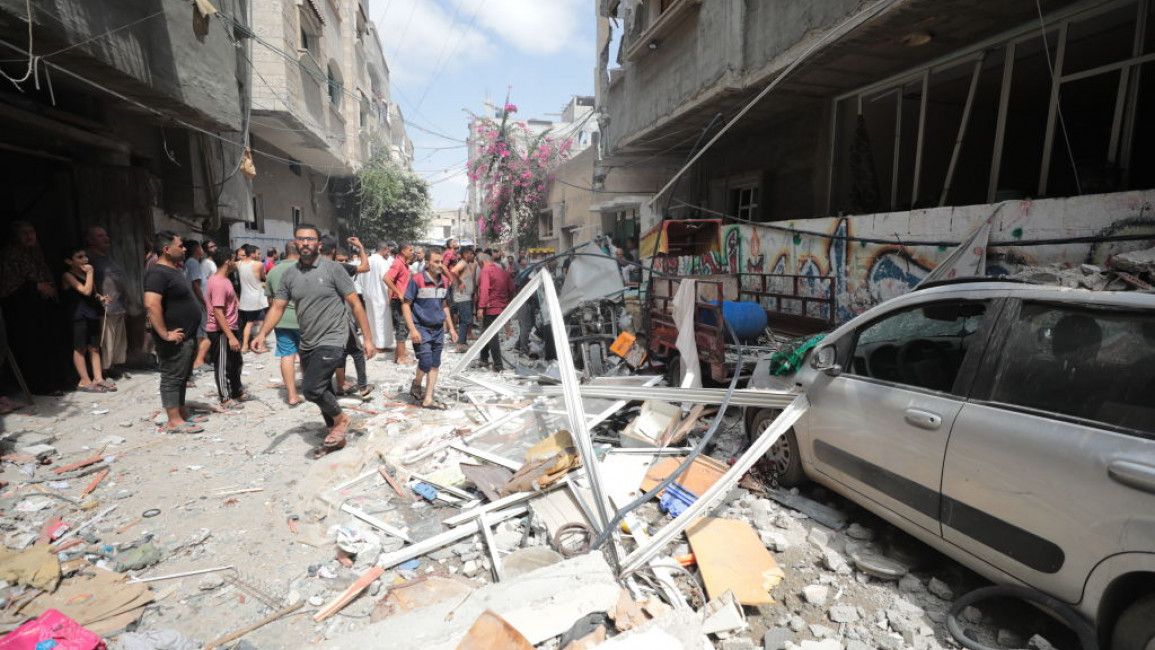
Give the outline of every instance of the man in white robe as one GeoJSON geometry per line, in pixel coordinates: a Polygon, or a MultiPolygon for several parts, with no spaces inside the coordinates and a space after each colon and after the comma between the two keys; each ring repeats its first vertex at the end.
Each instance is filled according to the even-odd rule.
{"type": "Polygon", "coordinates": [[[369,256],[369,271],[359,276],[363,290],[362,295],[374,345],[378,349],[392,349],[394,345],[394,334],[388,290],[383,281],[383,277],[390,267],[385,257],[388,252],[388,244],[379,243],[374,253],[369,256]]]}

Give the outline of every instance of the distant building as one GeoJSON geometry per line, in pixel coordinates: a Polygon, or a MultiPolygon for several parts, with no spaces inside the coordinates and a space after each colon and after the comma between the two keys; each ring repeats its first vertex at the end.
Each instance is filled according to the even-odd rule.
{"type": "Polygon", "coordinates": [[[445,240],[452,238],[461,241],[476,242],[476,226],[472,222],[467,212],[466,206],[463,204],[456,208],[443,208],[434,210],[433,214],[428,223],[425,237],[426,241],[443,244],[445,240]]]}

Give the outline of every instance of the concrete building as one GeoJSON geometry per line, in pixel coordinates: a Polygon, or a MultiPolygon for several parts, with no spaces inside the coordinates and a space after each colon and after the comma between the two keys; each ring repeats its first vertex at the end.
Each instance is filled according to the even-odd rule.
{"type": "MultiPolygon", "coordinates": [[[[594,97],[573,95],[563,108],[556,121],[533,118],[526,119],[510,118],[524,126],[527,134],[531,137],[546,134],[552,139],[560,141],[568,139],[572,141],[571,156],[576,156],[596,143],[599,125],[594,112],[594,97]]],[[[478,125],[486,120],[501,121],[503,108],[497,107],[487,100],[483,114],[471,119],[468,142],[468,164],[471,168],[479,153],[479,144],[476,135],[478,125]]],[[[471,181],[468,192],[468,211],[474,224],[482,213],[482,192],[478,181],[471,181]]],[[[554,211],[542,212],[540,226],[548,226],[554,218],[560,225],[565,219],[565,215],[554,215],[554,211]]],[[[554,235],[545,235],[542,239],[552,239],[554,235]]]]}
{"type": "Polygon", "coordinates": [[[729,218],[720,254],[667,261],[682,272],[770,272],[834,277],[838,320],[843,320],[918,283],[977,223],[993,218],[987,268],[998,274],[1036,263],[1101,263],[1118,252],[1152,245],[1134,237],[1155,234],[1155,158],[1153,126],[1141,117],[1155,105],[1155,79],[1150,68],[1155,55],[1155,8],[1149,0],[977,4],[966,0],[837,0],[768,2],[676,0],[599,0],[597,99],[601,122],[601,160],[607,183],[624,169],[679,168],[702,133],[704,143],[720,135],[678,180],[672,194],[645,197],[642,230],[654,225],[669,201],[669,218],[729,218]],[[614,33],[614,19],[620,19],[623,33],[614,33]]]}
{"type": "Polygon", "coordinates": [[[134,349],[143,341],[142,262],[154,230],[166,227],[202,239],[204,233],[219,233],[229,220],[245,218],[251,204],[248,182],[236,170],[243,151],[249,81],[246,59],[251,43],[247,37],[248,5],[242,0],[216,0],[217,13],[206,17],[192,4],[178,0],[37,0],[0,0],[0,69],[8,79],[0,90],[0,200],[0,231],[6,239],[12,219],[32,221],[53,271],[58,272],[61,248],[81,241],[88,225],[107,227],[114,241],[112,255],[126,270],[130,344],[134,349]]]}
{"type": "Polygon", "coordinates": [[[231,227],[233,241],[278,247],[290,238],[295,223],[311,222],[331,234],[341,230],[341,193],[348,190],[347,179],[382,149],[405,167],[412,162],[413,147],[406,134],[399,107],[391,101],[388,68],[376,26],[370,21],[364,0],[254,0],[254,30],[258,43],[254,53],[252,132],[254,147],[269,154],[259,158],[259,173],[253,181],[253,195],[249,218],[231,227]]]}
{"type": "Polygon", "coordinates": [[[452,238],[461,241],[476,242],[476,227],[470,218],[464,203],[456,208],[447,208],[435,209],[427,227],[425,241],[444,243],[445,240],[452,238]]]}

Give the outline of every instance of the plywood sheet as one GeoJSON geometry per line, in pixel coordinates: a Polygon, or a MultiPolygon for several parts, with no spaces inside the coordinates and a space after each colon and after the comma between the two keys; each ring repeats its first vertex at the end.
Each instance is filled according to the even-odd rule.
{"type": "MultiPolygon", "coordinates": [[[[711,487],[726,473],[728,467],[716,460],[707,456],[698,456],[692,464],[676,481],[680,485],[690,492],[697,496],[704,494],[711,487]]],[[[641,484],[641,489],[647,492],[657,485],[685,462],[684,458],[670,457],[655,465],[646,475],[641,484]]]]}
{"type": "Polygon", "coordinates": [[[690,526],[686,532],[708,594],[712,599],[731,589],[741,605],[761,605],[775,602],[769,593],[785,576],[752,527],[744,521],[718,518],[702,518],[690,526]]]}

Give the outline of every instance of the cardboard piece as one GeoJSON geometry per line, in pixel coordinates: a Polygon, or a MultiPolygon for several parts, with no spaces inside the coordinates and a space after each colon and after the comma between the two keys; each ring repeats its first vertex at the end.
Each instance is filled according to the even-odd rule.
{"type": "Polygon", "coordinates": [[[476,620],[457,647],[457,650],[533,650],[534,646],[516,629],[500,616],[491,610],[486,610],[476,620]]]}
{"type": "Polygon", "coordinates": [[[708,594],[712,599],[732,590],[738,602],[743,605],[758,605],[774,603],[769,591],[784,579],[785,575],[752,527],[744,521],[718,518],[702,518],[687,528],[686,533],[708,594]]]}
{"type": "MultiPolygon", "coordinates": [[[[695,458],[692,464],[674,481],[696,496],[702,495],[722,477],[728,469],[726,465],[710,457],[704,455],[695,458]]],[[[643,491],[648,492],[670,475],[685,462],[684,458],[669,457],[665,459],[652,468],[645,476],[640,486],[643,491]]]]}
{"type": "Polygon", "coordinates": [[[138,620],[143,615],[144,607],[155,600],[149,587],[141,583],[127,584],[123,575],[92,566],[90,575],[79,575],[63,582],[54,593],[38,595],[20,609],[21,616],[38,616],[50,609],[58,610],[98,635],[107,636],[138,620]]]}

